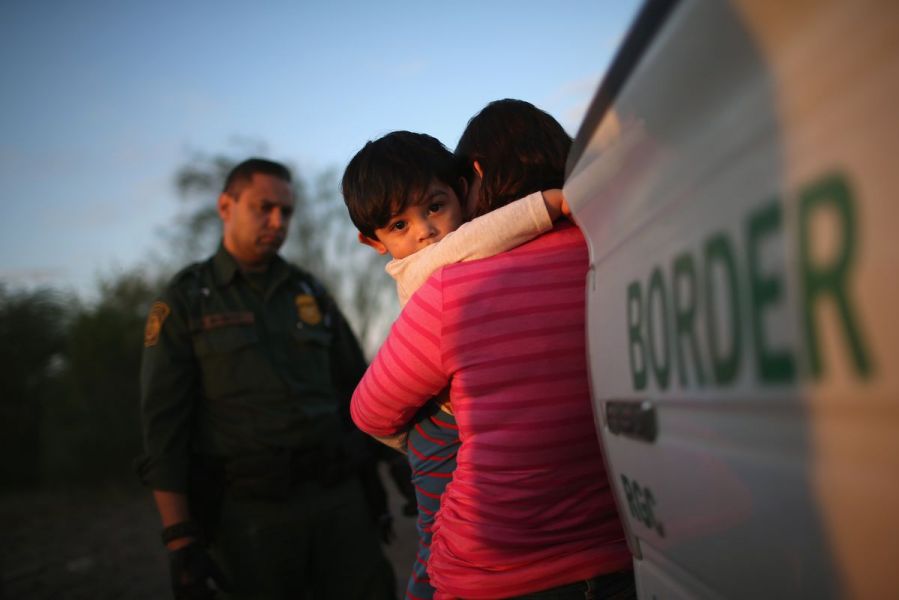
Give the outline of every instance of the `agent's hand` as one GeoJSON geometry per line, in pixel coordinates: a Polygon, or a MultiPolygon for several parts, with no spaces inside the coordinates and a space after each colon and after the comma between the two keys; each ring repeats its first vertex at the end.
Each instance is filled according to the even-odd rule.
{"type": "Polygon", "coordinates": [[[435,398],[435,400],[438,404],[441,410],[446,413],[452,415],[453,413],[451,402],[449,395],[449,388],[447,385],[435,398]]]}
{"type": "Polygon", "coordinates": [[[229,591],[230,585],[224,574],[218,566],[209,555],[207,549],[200,543],[195,541],[169,552],[171,583],[175,600],[211,600],[216,598],[216,589],[229,591]],[[214,583],[215,587],[210,587],[210,581],[214,583]]]}

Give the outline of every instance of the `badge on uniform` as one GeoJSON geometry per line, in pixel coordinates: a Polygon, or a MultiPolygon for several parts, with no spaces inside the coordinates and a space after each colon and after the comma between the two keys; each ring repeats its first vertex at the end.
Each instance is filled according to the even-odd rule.
{"type": "Polygon", "coordinates": [[[300,320],[309,325],[316,325],[321,322],[322,316],[315,298],[309,294],[298,294],[295,298],[295,302],[300,320]]]}
{"type": "Polygon", "coordinates": [[[164,322],[171,311],[167,304],[157,300],[151,307],[146,324],[144,338],[144,346],[147,347],[155,346],[158,342],[161,329],[164,322]]]}

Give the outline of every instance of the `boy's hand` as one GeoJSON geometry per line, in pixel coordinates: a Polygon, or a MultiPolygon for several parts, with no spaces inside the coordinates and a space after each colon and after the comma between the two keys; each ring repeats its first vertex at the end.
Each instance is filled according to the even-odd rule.
{"type": "Polygon", "coordinates": [[[389,436],[371,436],[376,440],[404,454],[407,452],[407,442],[408,432],[403,432],[389,436]]]}
{"type": "Polygon", "coordinates": [[[435,401],[438,405],[440,409],[448,414],[452,415],[453,413],[451,404],[449,396],[449,387],[446,387],[435,397],[435,401]]]}
{"type": "Polygon", "coordinates": [[[570,216],[571,212],[570,208],[561,189],[550,189],[542,192],[546,207],[551,220],[555,221],[561,216],[570,216]]]}

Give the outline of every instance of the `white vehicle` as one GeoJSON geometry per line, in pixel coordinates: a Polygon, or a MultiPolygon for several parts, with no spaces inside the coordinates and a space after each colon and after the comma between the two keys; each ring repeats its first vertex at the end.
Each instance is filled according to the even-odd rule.
{"type": "Polygon", "coordinates": [[[589,350],[596,422],[632,549],[640,598],[651,600],[694,598],[899,598],[899,313],[899,220],[899,3],[894,0],[685,0],[647,2],[604,80],[574,143],[565,192],[590,245],[591,271],[587,285],[589,350]]]}

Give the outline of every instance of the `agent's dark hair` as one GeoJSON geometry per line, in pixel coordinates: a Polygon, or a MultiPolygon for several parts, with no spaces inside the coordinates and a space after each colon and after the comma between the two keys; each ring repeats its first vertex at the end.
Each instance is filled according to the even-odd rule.
{"type": "Polygon", "coordinates": [[[537,191],[554,188],[561,188],[564,182],[565,165],[572,141],[570,137],[553,117],[524,100],[504,99],[491,102],[470,120],[457,145],[455,155],[466,167],[464,171],[470,183],[474,178],[473,162],[478,161],[484,173],[479,195],[472,218],[491,211],[517,199],[537,191]]]}
{"type": "Polygon", "coordinates": [[[259,173],[273,176],[283,180],[289,184],[293,181],[288,168],[280,163],[257,157],[252,157],[236,165],[227,175],[222,193],[237,199],[245,186],[251,183],[253,175],[259,173]]]}
{"type": "Polygon", "coordinates": [[[394,131],[376,140],[368,142],[352,159],[347,166],[342,178],[341,191],[352,221],[361,234],[375,239],[375,230],[386,226],[392,215],[421,200],[434,178],[449,186],[461,197],[460,181],[461,175],[455,156],[437,139],[429,135],[404,131],[394,131]]]}

